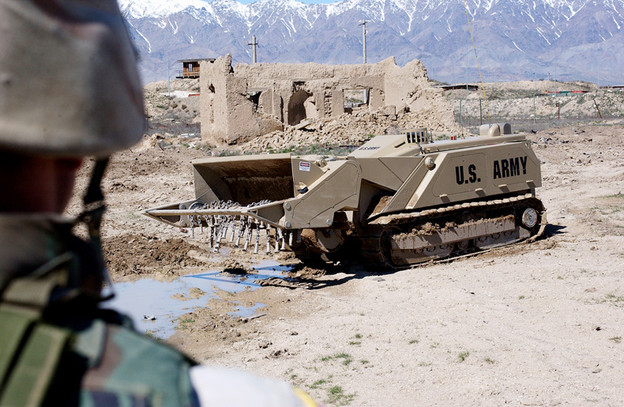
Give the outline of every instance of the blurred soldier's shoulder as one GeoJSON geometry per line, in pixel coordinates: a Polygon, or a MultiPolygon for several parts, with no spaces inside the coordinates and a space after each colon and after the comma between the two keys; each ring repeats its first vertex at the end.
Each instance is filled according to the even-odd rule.
{"type": "Polygon", "coordinates": [[[197,400],[191,384],[189,370],[195,363],[179,351],[154,339],[145,336],[125,326],[106,323],[100,320],[95,320],[88,329],[78,332],[74,351],[89,360],[89,367],[83,378],[82,393],[83,405],[153,405],[189,406],[197,405],[197,400]]]}
{"type": "Polygon", "coordinates": [[[125,323],[126,319],[120,314],[110,311],[102,311],[103,318],[68,317],[58,324],[48,321],[36,312],[2,304],[0,308],[0,329],[2,333],[0,343],[3,349],[0,354],[0,405],[57,405],[114,406],[198,406],[197,396],[191,385],[189,370],[195,363],[183,354],[171,347],[136,332],[125,323]]]}

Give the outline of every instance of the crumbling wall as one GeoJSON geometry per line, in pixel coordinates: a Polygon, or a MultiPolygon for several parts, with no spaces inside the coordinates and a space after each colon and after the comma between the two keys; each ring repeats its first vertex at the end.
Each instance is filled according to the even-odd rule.
{"type": "Polygon", "coordinates": [[[213,63],[209,63],[205,61],[200,62],[200,70],[204,75],[203,79],[200,74],[200,103],[201,125],[202,138],[213,137],[216,139],[222,139],[226,138],[229,132],[227,95],[228,79],[230,77],[231,57],[220,58],[213,63]]]}
{"type": "Polygon", "coordinates": [[[304,101],[307,107],[306,111],[311,113],[305,117],[312,119],[318,118],[337,117],[344,113],[344,90],[351,89],[368,89],[372,96],[369,106],[372,110],[384,106],[384,74],[383,69],[378,69],[377,64],[355,65],[325,65],[313,63],[299,64],[291,64],[277,63],[275,64],[238,64],[235,68],[236,74],[248,78],[249,86],[256,88],[266,87],[267,82],[273,84],[272,90],[284,101],[283,109],[280,113],[285,124],[293,124],[293,120],[288,118],[299,117],[301,91],[307,92],[311,98],[304,101]],[[298,112],[290,112],[293,107],[298,112]]]}
{"type": "Polygon", "coordinates": [[[231,65],[231,56],[227,54],[226,58],[219,58],[213,63],[201,62],[200,67],[203,77],[200,74],[200,91],[201,131],[203,140],[211,142],[233,144],[250,140],[251,138],[277,130],[282,129],[281,121],[268,115],[261,110],[259,111],[253,95],[248,90],[248,84],[246,78],[235,74],[231,65]]]}
{"type": "Polygon", "coordinates": [[[385,77],[386,99],[388,105],[395,105],[398,113],[410,113],[416,116],[430,117],[437,126],[432,126],[434,130],[445,131],[459,131],[451,106],[444,97],[443,90],[434,88],[430,85],[425,66],[418,60],[413,60],[401,68],[395,64],[388,66],[387,73],[385,77]]]}
{"type": "Polygon", "coordinates": [[[435,117],[444,123],[454,123],[454,117],[441,92],[435,89],[429,84],[425,67],[420,61],[415,60],[402,67],[398,67],[393,57],[375,64],[337,65],[325,65],[313,63],[299,64],[238,64],[232,69],[230,55],[209,65],[201,64],[202,100],[208,107],[202,110],[202,139],[220,143],[237,144],[279,129],[284,125],[297,126],[303,121],[337,118],[346,113],[354,112],[392,116],[397,114],[418,113],[435,117]],[[207,82],[213,85],[223,83],[223,92],[206,93],[207,82]],[[345,105],[346,95],[359,94],[366,95],[365,102],[359,103],[360,98],[349,98],[349,104],[345,105]]]}

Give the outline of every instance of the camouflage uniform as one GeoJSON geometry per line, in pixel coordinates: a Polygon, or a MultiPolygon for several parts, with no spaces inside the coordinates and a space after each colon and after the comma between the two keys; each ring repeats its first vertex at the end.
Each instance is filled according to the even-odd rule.
{"type": "Polygon", "coordinates": [[[0,214],[0,394],[0,406],[158,406],[233,406],[313,407],[317,405],[309,396],[285,383],[255,376],[237,370],[199,366],[176,350],[135,332],[127,318],[117,312],[97,308],[102,298],[79,289],[83,279],[100,266],[99,254],[90,243],[78,238],[71,233],[74,222],[57,216],[43,216],[0,214]]]}
{"type": "Polygon", "coordinates": [[[48,216],[0,215],[0,276],[13,275],[9,282],[3,280],[2,301],[0,308],[0,352],[13,350],[15,354],[0,356],[0,376],[1,382],[0,405],[36,405],[135,406],[187,406],[198,405],[197,397],[191,386],[189,369],[194,363],[175,350],[136,333],[127,319],[118,313],[98,308],[98,298],[78,290],[82,279],[99,266],[98,255],[90,244],[72,235],[72,222],[48,216]],[[17,240],[15,230],[21,231],[17,240]]]}
{"type": "MultiPolygon", "coordinates": [[[[136,68],[136,56],[115,0],[0,0],[0,180],[16,186],[21,180],[11,173],[11,161],[25,158],[60,160],[93,156],[97,158],[92,179],[85,196],[85,212],[77,219],[69,219],[58,214],[41,212],[17,213],[6,206],[0,214],[0,406],[74,405],[91,406],[187,406],[200,405],[225,406],[315,406],[313,401],[285,383],[257,377],[238,371],[199,366],[176,350],[136,333],[122,314],[99,308],[102,301],[101,287],[107,278],[99,242],[99,221],[104,210],[103,199],[99,185],[110,153],[130,147],[142,137],[144,126],[142,91],[136,68]],[[81,222],[87,224],[91,240],[82,240],[72,233],[73,226],[81,222]]],[[[2,190],[4,199],[13,191],[2,190]]],[[[22,197],[9,202],[21,204],[22,197]]]]}

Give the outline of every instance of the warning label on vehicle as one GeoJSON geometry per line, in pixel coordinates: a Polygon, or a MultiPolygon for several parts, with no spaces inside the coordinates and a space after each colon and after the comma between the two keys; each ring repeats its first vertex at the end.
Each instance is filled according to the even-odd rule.
{"type": "Polygon", "coordinates": [[[302,161],[300,161],[299,164],[299,169],[300,171],[304,171],[309,172],[310,170],[310,162],[302,161]]]}

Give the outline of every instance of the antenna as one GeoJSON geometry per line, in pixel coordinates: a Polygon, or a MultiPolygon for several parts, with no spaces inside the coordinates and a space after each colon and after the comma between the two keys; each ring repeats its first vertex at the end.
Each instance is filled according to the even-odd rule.
{"type": "Polygon", "coordinates": [[[254,34],[252,37],[252,40],[248,45],[252,46],[252,62],[254,65],[257,61],[256,54],[256,49],[258,44],[256,40],[256,36],[254,34]]]}
{"type": "Polygon", "coordinates": [[[476,47],[472,30],[469,15],[468,8],[465,0],[463,1],[467,19],[468,25],[473,46],[476,61],[478,69],[481,85],[483,93],[483,97],[485,102],[485,106],[488,119],[488,124],[491,124],[490,116],[488,107],[486,94],[481,73],[479,61],[478,60],[476,47]]]}
{"type": "Polygon", "coordinates": [[[365,19],[361,22],[358,24],[363,26],[363,63],[366,64],[367,62],[366,40],[366,26],[367,22],[365,19]]]}

